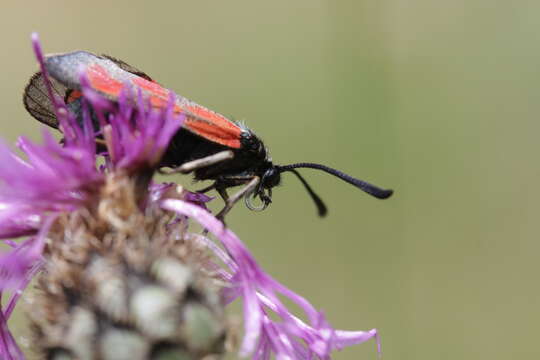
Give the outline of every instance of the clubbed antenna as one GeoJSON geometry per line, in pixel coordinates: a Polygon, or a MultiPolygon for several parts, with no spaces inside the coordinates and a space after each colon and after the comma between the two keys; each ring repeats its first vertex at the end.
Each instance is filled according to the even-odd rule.
{"type": "Polygon", "coordinates": [[[303,184],[311,197],[317,206],[319,216],[325,216],[327,212],[327,209],[325,205],[318,195],[313,191],[306,181],[295,169],[298,168],[310,168],[324,171],[358,188],[372,196],[382,200],[388,198],[393,194],[393,190],[382,189],[374,185],[359,179],[353,177],[340,171],[321,164],[311,163],[296,163],[298,164],[293,164],[281,166],[276,166],[280,173],[289,171],[295,174],[303,184]]]}
{"type": "Polygon", "coordinates": [[[285,170],[285,171],[289,171],[295,174],[299,179],[305,187],[309,194],[313,200],[318,210],[318,214],[320,217],[324,217],[327,213],[327,208],[323,201],[322,200],[313,190],[307,182],[300,174],[299,172],[294,169],[285,170]]]}

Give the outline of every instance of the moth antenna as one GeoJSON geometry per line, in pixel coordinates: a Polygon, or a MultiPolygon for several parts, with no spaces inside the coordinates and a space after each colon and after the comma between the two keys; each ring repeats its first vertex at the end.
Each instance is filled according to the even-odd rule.
{"type": "MultiPolygon", "coordinates": [[[[341,179],[342,180],[358,188],[372,196],[381,199],[389,198],[393,194],[393,190],[387,189],[382,189],[374,185],[359,179],[353,177],[336,169],[321,164],[311,163],[296,163],[298,164],[293,164],[281,166],[276,166],[280,172],[291,171],[292,173],[295,168],[310,168],[323,171],[341,179]]],[[[307,183],[301,178],[299,174],[295,172],[304,184],[310,193],[310,195],[313,193],[307,185],[307,183]]]]}
{"type": "Polygon", "coordinates": [[[307,182],[300,174],[300,173],[293,168],[286,170],[283,171],[288,171],[294,173],[298,178],[304,186],[317,207],[318,213],[319,216],[322,217],[326,216],[327,212],[327,208],[326,206],[320,197],[315,193],[311,187],[307,182]]]}

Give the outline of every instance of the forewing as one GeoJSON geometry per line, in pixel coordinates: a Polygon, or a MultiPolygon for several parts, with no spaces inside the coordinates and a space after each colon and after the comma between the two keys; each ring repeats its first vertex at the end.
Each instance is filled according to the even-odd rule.
{"type": "MultiPolygon", "coordinates": [[[[46,56],[46,65],[51,76],[71,89],[80,89],[80,71],[81,67],[85,69],[85,73],[92,89],[112,100],[117,101],[122,91],[127,84],[135,91],[130,91],[128,98],[135,103],[139,92],[154,108],[163,108],[167,106],[171,92],[155,82],[143,72],[120,60],[107,56],[102,57],[83,51],[78,51],[70,53],[46,56]]],[[[185,129],[209,141],[233,148],[241,148],[240,140],[242,132],[241,127],[219,114],[203,107],[183,97],[176,95],[174,109],[175,113],[183,113],[187,116],[184,125],[185,129]]]]}
{"type": "MultiPolygon", "coordinates": [[[[167,106],[171,92],[154,81],[143,72],[120,60],[107,56],[103,57],[114,62],[116,66],[127,73],[124,74],[104,63],[95,63],[87,67],[87,76],[93,89],[111,98],[116,98],[126,82],[136,91],[131,92],[131,96],[137,96],[139,92],[156,108],[163,108],[167,106]]],[[[184,125],[185,129],[212,142],[233,148],[241,148],[240,138],[242,130],[238,125],[219,114],[203,107],[177,94],[174,109],[175,113],[183,113],[187,116],[184,125]]]]}
{"type": "MultiPolygon", "coordinates": [[[[196,103],[176,94],[176,103],[174,109],[175,113],[184,113],[186,117],[183,127],[189,131],[210,141],[232,148],[241,148],[240,140],[242,129],[235,123],[218,113],[208,109],[196,103]]],[[[145,95],[150,99],[152,106],[159,108],[165,107],[169,99],[170,91],[164,88],[157,83],[141,78],[136,78],[131,81],[145,95]]]]}
{"type": "Polygon", "coordinates": [[[208,140],[224,145],[231,148],[241,148],[241,140],[242,128],[235,123],[218,113],[214,112],[195,103],[191,102],[191,104],[185,107],[187,116],[184,126],[190,131],[203,137],[208,140]]]}
{"type": "MultiPolygon", "coordinates": [[[[31,78],[24,91],[23,98],[23,102],[26,109],[31,115],[39,121],[51,127],[58,128],[58,120],[57,120],[53,104],[49,96],[43,76],[41,72],[36,72],[31,78]]],[[[69,89],[57,80],[50,78],[53,91],[63,100],[68,90],[69,89]]]]}
{"type": "Polygon", "coordinates": [[[111,56],[110,55],[102,54],[101,57],[108,59],[114,62],[119,67],[123,70],[136,75],[145,79],[149,81],[153,81],[153,79],[145,73],[137,68],[121,60],[111,56]]]}

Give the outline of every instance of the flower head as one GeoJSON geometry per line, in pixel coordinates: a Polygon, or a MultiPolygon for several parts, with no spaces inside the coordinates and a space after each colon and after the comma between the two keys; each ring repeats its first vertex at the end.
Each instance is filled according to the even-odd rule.
{"type": "MultiPolygon", "coordinates": [[[[94,321],[105,315],[111,324],[126,322],[135,326],[136,333],[122,333],[122,339],[137,337],[136,344],[151,353],[165,341],[169,347],[177,331],[184,346],[198,357],[217,351],[214,343],[221,338],[220,311],[207,290],[209,282],[221,286],[220,304],[225,305],[239,298],[243,300],[244,334],[239,354],[257,359],[269,359],[273,354],[278,359],[329,359],[333,351],[378,337],[377,331],[345,331],[333,329],[322,314],[305,299],[274,279],[262,269],[240,239],[208,211],[204,204],[212,199],[203,194],[189,192],[174,183],[156,184],[151,179],[171,139],[182,125],[183,115],[174,114],[174,93],[164,109],[155,109],[141,94],[126,86],[117,101],[111,101],[94,92],[81,71],[82,97],[80,111],[74,112],[54,95],[38,40],[33,36],[34,47],[64,140],[60,146],[49,133],[44,132],[42,146],[21,137],[17,145],[26,158],[18,156],[5,145],[0,144],[0,236],[13,248],[0,258],[0,292],[12,291],[4,309],[0,307],[0,356],[4,359],[23,359],[22,354],[7,327],[7,321],[24,288],[42,268],[48,269],[40,278],[42,308],[37,305],[33,319],[39,331],[40,346],[46,351],[52,348],[79,354],[95,351],[108,355],[110,338],[105,339],[99,349],[82,346],[91,342],[86,338],[62,336],[64,330],[71,334],[78,320],[64,314],[73,314],[94,321]],[[188,231],[192,221],[199,223],[219,240],[218,245],[207,237],[188,231]],[[279,297],[287,297],[303,310],[307,322],[290,311],[279,297]],[[212,331],[202,338],[193,336],[193,325],[204,321],[212,331]],[[198,292],[206,305],[193,305],[193,292],[198,292]],[[91,313],[88,302],[98,307],[100,313],[91,313]],[[28,237],[19,243],[7,239],[21,236],[28,237]],[[77,306],[65,299],[76,294],[77,306]],[[104,301],[104,294],[116,301],[104,301]],[[182,310],[170,306],[182,303],[182,310]]],[[[93,327],[84,325],[94,338],[98,336],[93,327]]]]}

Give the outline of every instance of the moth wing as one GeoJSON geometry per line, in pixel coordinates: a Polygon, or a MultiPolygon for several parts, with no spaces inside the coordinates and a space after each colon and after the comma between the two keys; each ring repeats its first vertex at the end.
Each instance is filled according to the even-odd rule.
{"type": "MultiPolygon", "coordinates": [[[[23,102],[26,109],[31,115],[39,121],[51,127],[58,128],[59,123],[56,117],[54,106],[49,96],[42,72],[36,72],[31,78],[28,84],[26,85],[23,96],[23,102]]],[[[50,80],[53,90],[60,98],[64,99],[68,90],[68,88],[53,78],[50,78],[50,80]]]]}
{"type": "MultiPolygon", "coordinates": [[[[23,102],[26,109],[31,115],[39,121],[51,127],[58,128],[59,124],[55,113],[53,104],[49,96],[42,72],[37,72],[31,78],[25,88],[23,96],[23,102]]],[[[147,74],[123,61],[108,55],[101,55],[101,57],[109,60],[115,63],[119,68],[149,81],[153,81],[147,74]]],[[[74,90],[58,80],[53,76],[48,76],[55,93],[62,99],[68,103],[70,99],[70,95],[74,90]]],[[[92,56],[100,58],[91,54],[87,54],[92,56]]]]}
{"type": "Polygon", "coordinates": [[[135,67],[126,63],[126,62],[106,54],[101,54],[100,56],[107,59],[112,61],[119,67],[123,70],[143,78],[149,81],[154,81],[151,77],[142,71],[135,67]]]}
{"type": "MultiPolygon", "coordinates": [[[[80,77],[79,70],[80,66],[86,66],[88,79],[92,89],[112,100],[116,101],[126,83],[130,83],[146,97],[155,108],[164,108],[168,103],[170,94],[169,90],[163,87],[142,71],[116,58],[106,55],[99,56],[83,51],[46,56],[46,65],[55,91],[68,103],[73,100],[71,96],[72,92],[80,88],[80,77]]],[[[233,148],[240,148],[242,128],[222,115],[208,109],[176,94],[176,103],[173,110],[177,113],[183,113],[187,116],[183,128],[210,141],[233,148]]],[[[58,122],[55,116],[53,105],[48,98],[43,76],[39,72],[31,80],[25,91],[24,101],[27,109],[32,115],[41,122],[53,127],[58,127],[58,122]]]]}

